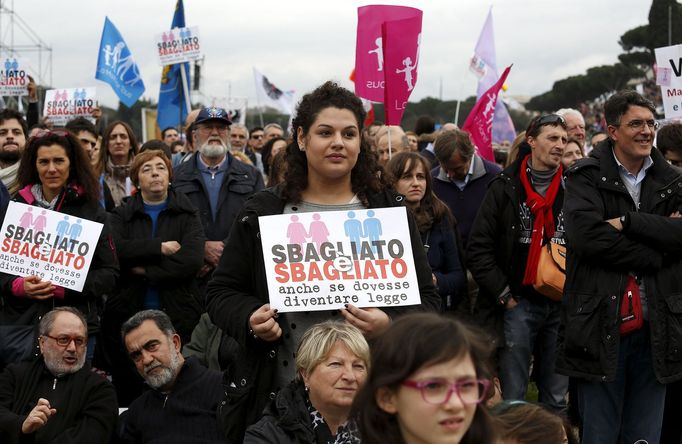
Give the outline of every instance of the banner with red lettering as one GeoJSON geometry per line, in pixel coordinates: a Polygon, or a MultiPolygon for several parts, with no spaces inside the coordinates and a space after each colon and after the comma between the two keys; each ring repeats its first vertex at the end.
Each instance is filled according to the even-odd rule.
{"type": "Polygon", "coordinates": [[[0,251],[0,272],[23,277],[34,275],[61,287],[82,291],[103,226],[103,224],[53,211],[12,201],[9,205],[1,230],[0,251]]]}
{"type": "Polygon", "coordinates": [[[174,28],[157,35],[155,39],[155,46],[159,61],[162,66],[198,60],[202,58],[201,43],[199,33],[199,29],[196,25],[192,27],[174,28]]]}
{"type": "Polygon", "coordinates": [[[470,134],[471,141],[476,147],[478,153],[481,157],[494,162],[494,155],[492,145],[492,125],[499,91],[504,83],[510,71],[512,64],[505,70],[497,82],[484,93],[476,103],[461,128],[470,134]]]}
{"type": "Polygon", "coordinates": [[[51,121],[56,126],[63,126],[70,120],[77,117],[86,117],[94,123],[95,119],[92,116],[93,111],[98,105],[96,97],[96,88],[92,87],[78,88],[56,89],[46,91],[43,112],[43,116],[51,121]]]}
{"type": "Polygon", "coordinates": [[[23,60],[13,55],[5,55],[0,56],[3,63],[0,67],[0,96],[24,96],[28,95],[27,87],[29,82],[27,70],[27,63],[23,60]]]}
{"type": "Polygon", "coordinates": [[[420,304],[420,297],[405,207],[364,210],[301,213],[259,217],[261,239],[271,308],[284,312],[311,311],[342,309],[348,303],[358,307],[403,306],[420,304]]]}
{"type": "MultiPolygon", "coordinates": [[[[358,8],[358,19],[355,70],[355,93],[360,97],[376,102],[381,102],[385,100],[384,94],[385,76],[388,68],[384,69],[386,56],[385,51],[385,44],[382,27],[385,22],[400,21],[418,18],[418,26],[412,20],[404,25],[409,26],[401,31],[406,34],[405,39],[411,43],[404,51],[408,51],[398,63],[395,69],[403,69],[407,66],[402,64],[406,57],[411,57],[410,65],[416,68],[418,54],[413,49],[417,44],[417,37],[421,31],[421,22],[422,12],[418,9],[409,7],[385,5],[371,5],[358,8]]],[[[412,71],[413,85],[416,80],[416,71],[412,71]]],[[[389,48],[391,51],[399,49],[392,43],[389,48]]],[[[406,77],[405,72],[401,78],[406,77]]]]}

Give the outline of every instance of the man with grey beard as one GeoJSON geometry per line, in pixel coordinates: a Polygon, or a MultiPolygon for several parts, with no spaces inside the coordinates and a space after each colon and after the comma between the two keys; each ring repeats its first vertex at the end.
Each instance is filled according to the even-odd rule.
{"type": "Polygon", "coordinates": [[[184,358],[181,353],[181,340],[167,315],[160,310],[145,310],[134,315],[122,325],[122,337],[127,351],[139,373],[153,390],[144,393],[131,404],[124,420],[122,443],[162,442],[167,444],[192,442],[199,443],[219,443],[224,441],[217,419],[217,409],[222,399],[222,373],[207,369],[194,357],[184,358]]]}
{"type": "Polygon", "coordinates": [[[231,227],[244,201],[255,192],[263,189],[263,180],[261,174],[253,167],[236,160],[228,151],[229,128],[231,123],[225,110],[221,108],[209,107],[200,111],[193,125],[192,137],[197,153],[188,161],[178,165],[174,173],[173,187],[179,192],[185,193],[194,206],[198,209],[206,238],[204,253],[204,265],[199,274],[201,278],[208,276],[217,265],[231,227]]]}
{"type": "Polygon", "coordinates": [[[42,316],[39,327],[39,348],[43,358],[10,365],[0,377],[0,443],[105,443],[110,441],[117,419],[118,411],[114,388],[106,379],[91,371],[85,360],[88,341],[86,319],[77,309],[70,307],[60,307],[42,316]]]}

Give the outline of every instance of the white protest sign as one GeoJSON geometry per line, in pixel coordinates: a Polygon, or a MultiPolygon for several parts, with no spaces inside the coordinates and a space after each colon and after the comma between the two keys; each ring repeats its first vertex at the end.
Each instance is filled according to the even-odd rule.
{"type": "Polygon", "coordinates": [[[94,119],[92,115],[93,110],[98,106],[96,98],[96,87],[84,87],[82,88],[54,89],[46,91],[43,112],[43,116],[48,118],[53,122],[55,126],[63,126],[70,120],[76,117],[84,117],[89,118],[94,124],[94,119]]]}
{"type": "Polygon", "coordinates": [[[682,117],[682,45],[675,45],[655,49],[657,68],[657,82],[661,87],[661,91],[664,108],[665,117],[669,119],[675,117],[682,117]]]}
{"type": "Polygon", "coordinates": [[[26,66],[24,61],[13,56],[5,55],[0,56],[0,96],[25,96],[29,94],[27,88],[29,81],[26,66]]]}
{"type": "Polygon", "coordinates": [[[201,59],[201,46],[199,34],[199,27],[175,28],[157,35],[155,40],[157,53],[161,65],[169,65],[201,59]]]}
{"type": "Polygon", "coordinates": [[[0,257],[0,272],[23,277],[33,275],[40,277],[44,281],[49,281],[56,285],[78,291],[82,291],[103,225],[99,223],[53,211],[16,202],[10,202],[1,230],[0,257]]]}
{"type": "Polygon", "coordinates": [[[421,304],[405,207],[380,209],[291,214],[259,217],[260,231],[271,307],[283,312],[314,311],[344,308],[347,303],[360,307],[403,306],[421,304]]]}

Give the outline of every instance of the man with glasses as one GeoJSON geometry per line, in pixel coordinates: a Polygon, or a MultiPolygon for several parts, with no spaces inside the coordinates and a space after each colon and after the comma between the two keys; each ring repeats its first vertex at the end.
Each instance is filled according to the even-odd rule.
{"type": "Polygon", "coordinates": [[[94,149],[96,147],[98,138],[96,127],[87,118],[81,117],[70,120],[65,126],[65,128],[74,134],[89,157],[91,161],[95,161],[98,159],[93,159],[94,149]]]}
{"type": "Polygon", "coordinates": [[[5,443],[63,443],[109,443],[118,417],[118,410],[114,388],[107,380],[92,371],[85,363],[87,343],[87,331],[86,320],[78,310],[70,307],[60,307],[43,315],[39,325],[39,346],[42,358],[10,365],[0,377],[0,442],[5,443]]]}
{"type": "Polygon", "coordinates": [[[199,212],[203,225],[206,238],[204,254],[204,266],[200,272],[200,277],[206,277],[218,263],[231,227],[244,201],[255,192],[263,188],[263,180],[261,175],[254,167],[238,161],[228,152],[230,121],[225,110],[221,108],[209,107],[201,110],[193,124],[192,137],[196,153],[191,159],[178,165],[174,173],[173,185],[176,191],[185,193],[199,212]]]}
{"type": "Polygon", "coordinates": [[[248,146],[251,150],[255,152],[260,153],[265,142],[264,136],[264,132],[263,128],[257,126],[253,128],[249,131],[249,135],[248,146]]]}
{"type": "Polygon", "coordinates": [[[604,107],[609,139],[596,147],[588,158],[577,162],[566,175],[565,223],[568,242],[567,270],[562,309],[562,326],[559,337],[557,371],[576,378],[579,403],[583,422],[582,443],[659,442],[667,384],[682,378],[682,309],[682,220],[679,216],[682,208],[682,177],[679,171],[668,164],[653,142],[657,126],[654,105],[635,91],[622,91],[609,98],[604,107]]]}
{"type": "Polygon", "coordinates": [[[471,231],[467,248],[468,265],[480,289],[476,304],[476,311],[482,323],[489,326],[498,339],[500,376],[502,395],[505,400],[525,400],[532,362],[539,394],[537,400],[555,411],[565,410],[568,378],[555,372],[556,342],[560,321],[560,303],[535,288],[542,250],[550,242],[564,246],[563,189],[561,160],[567,140],[566,123],[561,116],[551,114],[537,117],[531,121],[526,131],[526,144],[520,148],[518,158],[491,182],[471,231]]]}

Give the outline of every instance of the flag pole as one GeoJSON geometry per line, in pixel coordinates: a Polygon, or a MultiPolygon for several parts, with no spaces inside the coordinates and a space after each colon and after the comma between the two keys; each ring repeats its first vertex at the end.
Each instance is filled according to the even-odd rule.
{"type": "Polygon", "coordinates": [[[191,111],[191,104],[189,92],[188,83],[184,63],[182,63],[180,67],[182,83],[183,87],[183,93],[185,100],[186,109],[188,115],[191,111]]]}
{"type": "Polygon", "coordinates": [[[390,129],[391,125],[389,125],[387,126],[388,130],[387,134],[388,140],[388,146],[389,160],[391,160],[392,156],[391,136],[391,131],[390,129]]]}

